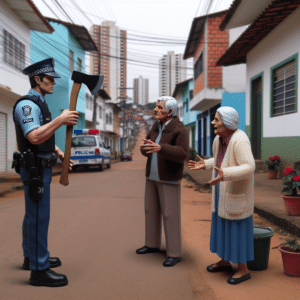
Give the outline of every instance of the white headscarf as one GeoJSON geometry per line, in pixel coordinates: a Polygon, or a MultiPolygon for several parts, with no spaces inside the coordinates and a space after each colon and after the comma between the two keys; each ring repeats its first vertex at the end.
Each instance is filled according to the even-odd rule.
{"type": "Polygon", "coordinates": [[[217,108],[217,111],[220,115],[222,122],[226,128],[230,129],[231,130],[236,130],[238,127],[239,120],[239,116],[237,112],[234,108],[226,106],[225,106],[217,108]]]}

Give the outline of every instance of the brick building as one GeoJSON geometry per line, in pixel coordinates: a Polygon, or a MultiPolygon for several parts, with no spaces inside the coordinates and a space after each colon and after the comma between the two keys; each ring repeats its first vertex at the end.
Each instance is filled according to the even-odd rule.
{"type": "Polygon", "coordinates": [[[201,156],[212,156],[212,144],[215,136],[212,125],[210,124],[213,119],[217,108],[221,106],[232,106],[238,111],[241,120],[240,125],[242,129],[244,125],[245,105],[246,68],[244,64],[231,67],[216,66],[217,61],[225,52],[228,48],[244,30],[244,27],[232,30],[221,31],[219,27],[227,13],[227,10],[194,18],[191,28],[183,59],[193,58],[194,62],[194,97],[190,100],[189,107],[190,111],[200,111],[197,117],[195,136],[196,149],[201,156]]]}

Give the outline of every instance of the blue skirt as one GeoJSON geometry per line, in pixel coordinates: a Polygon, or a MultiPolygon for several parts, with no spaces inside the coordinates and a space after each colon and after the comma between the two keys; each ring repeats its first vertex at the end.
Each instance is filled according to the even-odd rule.
{"type": "Polygon", "coordinates": [[[254,251],[253,228],[253,216],[240,220],[229,220],[222,218],[218,216],[218,209],[220,189],[220,184],[217,184],[215,191],[215,205],[216,209],[215,213],[212,213],[211,233],[210,240],[210,251],[213,253],[217,253],[218,256],[226,261],[229,261],[233,263],[245,263],[254,260],[254,251]]]}

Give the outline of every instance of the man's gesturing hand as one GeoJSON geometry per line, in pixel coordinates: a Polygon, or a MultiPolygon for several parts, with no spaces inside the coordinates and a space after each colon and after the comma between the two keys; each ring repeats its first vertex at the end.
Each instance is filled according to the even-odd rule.
{"type": "Polygon", "coordinates": [[[160,145],[155,143],[150,140],[143,139],[144,142],[145,143],[140,146],[143,147],[144,150],[150,150],[145,153],[149,154],[156,152],[159,152],[161,148],[161,146],[160,145]]]}
{"type": "Polygon", "coordinates": [[[205,163],[203,159],[198,155],[195,156],[200,160],[198,161],[189,160],[188,165],[189,169],[192,170],[198,170],[205,169],[205,163]]]}
{"type": "Polygon", "coordinates": [[[60,118],[62,119],[63,125],[72,125],[72,126],[76,125],[79,117],[79,112],[77,111],[69,111],[69,109],[66,109],[61,113],[60,118]]]}

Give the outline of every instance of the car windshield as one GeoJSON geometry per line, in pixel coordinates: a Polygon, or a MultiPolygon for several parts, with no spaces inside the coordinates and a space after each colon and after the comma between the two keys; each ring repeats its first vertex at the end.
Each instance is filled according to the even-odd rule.
{"type": "Polygon", "coordinates": [[[82,137],[74,137],[72,138],[72,142],[71,147],[95,147],[96,145],[96,141],[95,137],[91,136],[86,136],[82,137]]]}
{"type": "Polygon", "coordinates": [[[130,156],[130,153],[126,152],[122,154],[124,155],[122,156],[130,156]]]}

